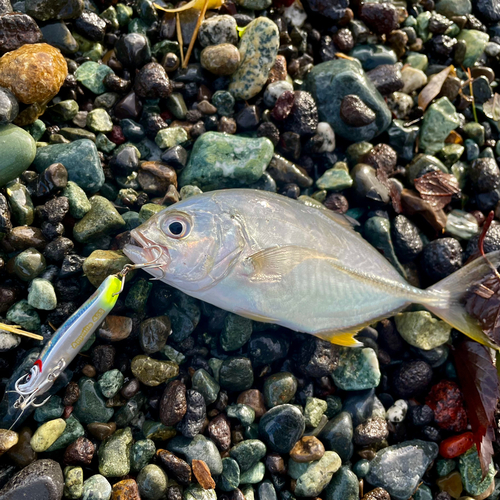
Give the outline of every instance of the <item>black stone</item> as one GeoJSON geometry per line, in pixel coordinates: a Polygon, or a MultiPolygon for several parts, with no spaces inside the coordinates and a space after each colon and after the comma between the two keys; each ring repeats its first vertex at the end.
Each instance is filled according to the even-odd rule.
{"type": "Polygon", "coordinates": [[[253,371],[251,361],[245,357],[231,357],[224,360],[220,368],[219,379],[220,386],[224,389],[235,391],[243,391],[248,389],[252,386],[254,379],[253,371]]]}
{"type": "Polygon", "coordinates": [[[181,169],[186,165],[188,158],[188,154],[185,148],[179,145],[173,147],[166,150],[161,156],[161,160],[168,165],[176,169],[181,169]]]}
{"type": "Polygon", "coordinates": [[[266,137],[271,140],[275,147],[278,143],[280,138],[280,133],[278,128],[271,122],[264,122],[259,125],[257,132],[257,137],[266,137]]]}
{"type": "Polygon", "coordinates": [[[172,93],[172,86],[165,70],[159,63],[151,62],[142,67],[135,79],[134,88],[136,94],[140,97],[148,99],[166,98],[172,93]]]}
{"type": "Polygon", "coordinates": [[[115,46],[115,53],[117,58],[125,67],[136,68],[141,68],[143,65],[151,60],[151,53],[149,43],[147,37],[141,34],[135,33],[131,33],[121,36],[115,46]]]}
{"type": "Polygon", "coordinates": [[[392,385],[396,396],[405,399],[407,399],[424,394],[431,382],[433,374],[433,371],[429,364],[423,361],[419,360],[417,361],[411,361],[403,363],[395,372],[392,379],[392,385]]]}
{"type": "Polygon", "coordinates": [[[60,163],[53,163],[38,176],[36,187],[36,197],[42,197],[57,193],[66,187],[68,180],[68,173],[65,167],[60,163]]]}
{"type": "Polygon", "coordinates": [[[85,9],[80,16],[74,21],[74,26],[77,33],[94,42],[101,42],[103,41],[107,25],[105,21],[95,13],[85,9]]]}
{"type": "Polygon", "coordinates": [[[252,366],[257,367],[269,364],[286,357],[289,349],[289,341],[283,336],[277,334],[265,333],[253,335],[248,344],[248,356],[252,362],[252,366]]]}
{"type": "Polygon", "coordinates": [[[43,253],[45,257],[49,260],[53,261],[58,262],[62,261],[66,255],[72,251],[74,247],[73,241],[67,238],[60,236],[47,244],[43,253]]]}
{"type": "Polygon", "coordinates": [[[433,422],[434,416],[434,412],[429,406],[425,405],[418,405],[410,406],[409,411],[409,416],[410,420],[413,425],[418,427],[425,426],[433,422]]]}
{"type": "Polygon", "coordinates": [[[289,453],[290,451],[303,434],[305,429],[305,421],[303,415],[297,407],[289,404],[275,406],[261,417],[259,424],[259,434],[268,447],[273,451],[280,453],[289,453]]]}
{"type": "Polygon", "coordinates": [[[345,96],[342,100],[340,108],[340,117],[346,124],[355,127],[365,126],[375,121],[376,116],[374,112],[363,102],[359,96],[351,94],[345,96]]]}
{"type": "Polygon", "coordinates": [[[65,216],[69,210],[69,204],[68,200],[65,196],[61,196],[48,201],[44,205],[36,207],[36,212],[41,218],[41,219],[51,223],[55,223],[62,222],[65,216]]]}
{"type": "Polygon", "coordinates": [[[403,215],[397,215],[391,226],[391,234],[396,254],[399,259],[402,263],[409,262],[416,258],[423,249],[423,242],[420,236],[420,234],[415,224],[403,215]]]}
{"type": "Polygon", "coordinates": [[[243,131],[254,129],[258,126],[260,119],[260,111],[258,107],[254,105],[249,106],[245,106],[236,116],[236,121],[238,128],[243,131]]]}
{"type": "Polygon", "coordinates": [[[45,221],[41,223],[41,229],[44,236],[49,240],[53,240],[63,235],[65,230],[64,226],[61,222],[53,223],[45,221]]]}
{"type": "Polygon", "coordinates": [[[60,277],[63,278],[69,277],[79,273],[82,271],[83,263],[85,260],[85,258],[78,255],[73,254],[71,255],[66,255],[63,260],[61,267],[60,273],[60,277]]]}
{"type": "Polygon", "coordinates": [[[91,353],[91,357],[92,363],[96,369],[98,373],[104,373],[112,369],[114,364],[115,354],[115,348],[110,345],[99,345],[92,349],[91,353]]]}
{"type": "Polygon", "coordinates": [[[206,414],[206,405],[204,397],[198,392],[192,389],[187,391],[187,410],[182,420],[178,426],[178,428],[182,435],[189,438],[192,438],[201,432],[205,422],[206,414]]]}
{"type": "Polygon", "coordinates": [[[462,248],[459,242],[453,237],[436,239],[425,246],[422,254],[421,263],[423,269],[425,273],[432,282],[436,282],[448,276],[462,267],[462,248]]]}
{"type": "Polygon", "coordinates": [[[294,91],[295,97],[291,111],[283,123],[283,130],[286,132],[293,132],[300,135],[313,135],[316,131],[318,123],[318,113],[315,101],[310,93],[305,91],[294,91]]]}
{"type": "Polygon", "coordinates": [[[143,106],[140,100],[134,92],[129,92],[122,100],[117,103],[113,109],[114,116],[119,119],[124,119],[129,118],[135,120],[141,115],[143,106]]]}
{"type": "Polygon", "coordinates": [[[384,65],[380,65],[368,72],[366,74],[381,94],[386,95],[400,90],[404,87],[404,83],[402,79],[401,72],[397,66],[388,64],[384,65]]]}
{"type": "Polygon", "coordinates": [[[109,162],[109,166],[113,172],[117,175],[122,176],[128,176],[139,169],[139,158],[137,148],[130,146],[126,146],[123,148],[111,158],[109,162]]]}
{"type": "Polygon", "coordinates": [[[294,352],[294,357],[297,367],[306,375],[312,377],[318,377],[329,376],[336,367],[338,363],[339,352],[339,348],[330,342],[315,338],[302,342],[294,352]]]}

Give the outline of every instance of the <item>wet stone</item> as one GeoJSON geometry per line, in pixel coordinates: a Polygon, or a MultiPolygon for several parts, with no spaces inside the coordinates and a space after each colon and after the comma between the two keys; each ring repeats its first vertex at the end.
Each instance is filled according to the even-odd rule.
{"type": "Polygon", "coordinates": [[[199,369],[193,374],[192,379],[192,385],[193,389],[201,393],[207,405],[213,403],[217,398],[220,388],[219,384],[216,381],[207,371],[203,369],[199,369]]]}
{"type": "Polygon", "coordinates": [[[350,94],[343,98],[340,107],[340,117],[346,125],[354,127],[362,127],[370,124],[375,121],[376,115],[357,95],[350,94]]]}
{"type": "Polygon", "coordinates": [[[112,488],[108,480],[104,476],[97,474],[90,477],[84,481],[83,486],[82,500],[109,500],[111,496],[112,488]]]}
{"type": "Polygon", "coordinates": [[[241,63],[237,71],[233,74],[229,89],[236,99],[249,99],[257,94],[263,87],[267,80],[269,72],[273,65],[278,51],[279,43],[279,36],[277,27],[275,23],[269,19],[264,17],[259,17],[250,23],[246,28],[239,45],[239,50],[241,57],[241,63]]]}
{"type": "Polygon", "coordinates": [[[83,377],[79,382],[80,392],[80,397],[76,403],[74,409],[75,416],[84,424],[89,424],[93,422],[101,422],[105,423],[110,420],[114,412],[112,408],[107,408],[105,401],[99,390],[96,382],[92,379],[83,377]]]}
{"type": "Polygon", "coordinates": [[[293,374],[285,372],[281,372],[271,376],[265,381],[263,389],[265,402],[267,407],[270,408],[287,403],[293,398],[297,390],[297,381],[293,374]]]}
{"type": "Polygon", "coordinates": [[[374,351],[370,348],[356,349],[340,348],[338,365],[332,373],[332,377],[336,385],[345,390],[360,390],[367,389],[378,386],[381,376],[377,357],[374,351]]]}
{"type": "Polygon", "coordinates": [[[144,439],[135,442],[132,446],[130,454],[131,466],[131,472],[138,472],[149,463],[150,463],[156,452],[156,447],[154,443],[151,439],[144,439]]]}
{"type": "Polygon", "coordinates": [[[240,484],[258,484],[263,480],[265,472],[265,467],[262,462],[258,462],[251,468],[245,472],[240,475],[240,484]]]}
{"type": "Polygon", "coordinates": [[[111,500],[140,500],[140,496],[138,486],[134,479],[125,479],[114,484],[112,490],[111,500]]]}
{"type": "Polygon", "coordinates": [[[210,421],[208,428],[208,434],[212,440],[217,446],[221,451],[225,451],[229,450],[231,443],[231,431],[228,419],[224,414],[220,414],[210,421]]]}
{"type": "Polygon", "coordinates": [[[128,474],[130,470],[130,450],[132,443],[132,434],[130,428],[128,428],[118,430],[111,436],[103,441],[99,449],[99,472],[106,477],[120,477],[128,474]]]}
{"type": "Polygon", "coordinates": [[[42,423],[44,422],[62,417],[64,411],[64,407],[60,398],[54,395],[50,399],[46,404],[36,409],[34,415],[34,419],[38,422],[42,423]]]}
{"type": "Polygon", "coordinates": [[[173,377],[177,376],[178,372],[178,365],[172,362],[156,360],[145,355],[138,355],[132,361],[131,368],[132,372],[140,381],[146,385],[153,387],[158,385],[173,377]]]}
{"type": "Polygon", "coordinates": [[[251,361],[247,358],[241,357],[232,357],[223,361],[220,369],[219,378],[219,382],[222,388],[234,391],[243,391],[248,389],[252,386],[254,378],[251,361]]]}
{"type": "Polygon", "coordinates": [[[166,98],[172,93],[171,84],[164,68],[158,63],[151,62],[142,67],[135,79],[135,93],[140,97],[149,99],[166,98]]]}
{"type": "Polygon", "coordinates": [[[291,459],[298,463],[306,463],[321,459],[325,452],[324,444],[317,438],[313,436],[304,436],[296,443],[290,452],[291,459]]]}
{"type": "Polygon", "coordinates": [[[186,392],[186,386],[181,382],[177,380],[167,384],[160,403],[160,419],[163,424],[167,426],[174,425],[181,421],[187,411],[186,392]]]}
{"type": "Polygon", "coordinates": [[[64,462],[70,465],[89,465],[92,461],[95,450],[93,443],[88,439],[84,437],[79,437],[75,442],[68,446],[64,454],[64,462]]]}
{"type": "Polygon", "coordinates": [[[94,286],[97,287],[110,275],[118,272],[122,269],[124,265],[130,263],[129,259],[125,257],[121,251],[96,250],[83,262],[83,272],[94,286]]]}
{"type": "Polygon", "coordinates": [[[187,403],[187,408],[184,416],[178,427],[183,436],[191,438],[200,433],[204,425],[206,417],[206,405],[204,397],[197,391],[192,389],[187,391],[186,399],[187,403]]]}
{"type": "Polygon", "coordinates": [[[36,498],[42,500],[58,500],[62,498],[64,483],[64,479],[61,468],[58,463],[50,459],[44,459],[35,461],[24,468],[9,480],[5,486],[0,491],[0,498],[3,500],[18,498],[36,498]]]}
{"type": "Polygon", "coordinates": [[[123,340],[129,337],[132,331],[133,324],[133,320],[125,316],[108,315],[97,331],[100,338],[111,341],[118,341],[123,340]]]}
{"type": "Polygon", "coordinates": [[[176,456],[172,453],[168,451],[161,449],[157,451],[157,457],[160,459],[161,463],[168,474],[181,484],[184,485],[188,485],[191,480],[191,469],[188,463],[176,456]]]}
{"type": "Polygon", "coordinates": [[[265,443],[274,451],[281,453],[288,453],[303,433],[305,428],[305,423],[304,418],[297,408],[288,404],[283,404],[269,410],[261,419],[259,423],[259,432],[265,443]]]}
{"type": "Polygon", "coordinates": [[[35,142],[31,135],[19,127],[11,124],[0,125],[0,186],[3,186],[20,175],[29,167],[35,156],[36,150],[35,142]]]}
{"type": "Polygon", "coordinates": [[[249,439],[241,442],[232,447],[229,453],[231,457],[237,462],[241,472],[245,472],[249,470],[266,455],[266,447],[263,442],[257,439],[249,439]]]}
{"type": "Polygon", "coordinates": [[[164,471],[159,466],[152,464],[150,464],[143,468],[137,477],[137,483],[141,499],[148,500],[159,500],[164,497],[167,489],[168,479],[164,471]]]}
{"type": "Polygon", "coordinates": [[[57,439],[63,432],[66,426],[66,422],[62,419],[58,419],[52,420],[41,425],[35,432],[30,442],[32,449],[36,452],[42,452],[47,450],[57,439]]]}

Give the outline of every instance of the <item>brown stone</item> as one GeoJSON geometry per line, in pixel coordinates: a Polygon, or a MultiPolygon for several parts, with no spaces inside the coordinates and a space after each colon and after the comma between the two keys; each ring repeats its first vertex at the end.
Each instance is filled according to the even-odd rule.
{"type": "Polygon", "coordinates": [[[205,462],[201,460],[193,459],[191,464],[193,472],[199,484],[205,489],[214,489],[216,485],[211,475],[210,470],[205,462]]]}
{"type": "Polygon", "coordinates": [[[98,334],[100,338],[111,341],[120,341],[129,337],[132,331],[133,325],[133,319],[125,316],[108,315],[98,330],[98,334]]]}
{"type": "Polygon", "coordinates": [[[137,179],[143,190],[150,196],[164,196],[170,184],[177,188],[177,175],[175,170],[171,167],[159,161],[146,161],[141,163],[138,173],[137,179]]]}
{"type": "Polygon", "coordinates": [[[22,427],[18,434],[18,442],[6,453],[6,457],[17,466],[21,468],[25,467],[37,459],[37,454],[31,447],[30,443],[33,433],[29,427],[22,427]]]}
{"type": "Polygon", "coordinates": [[[232,118],[227,117],[223,115],[220,119],[218,126],[218,132],[232,134],[236,133],[237,127],[236,121],[232,118]]]}
{"type": "Polygon", "coordinates": [[[66,387],[64,396],[63,400],[63,404],[66,406],[70,406],[75,404],[78,400],[80,395],[80,390],[78,384],[75,382],[70,382],[66,387]]]}
{"type": "Polygon", "coordinates": [[[296,443],[290,452],[290,456],[295,462],[305,463],[320,459],[324,455],[325,451],[324,445],[322,443],[319,439],[313,436],[304,436],[296,443]]]}
{"type": "Polygon", "coordinates": [[[42,232],[39,228],[28,226],[18,226],[13,228],[6,236],[3,241],[3,245],[10,245],[14,251],[27,249],[32,247],[38,250],[43,250],[47,244],[47,241],[42,232]]]}
{"type": "Polygon", "coordinates": [[[238,396],[237,401],[238,404],[245,404],[253,408],[255,412],[255,417],[258,419],[263,416],[266,411],[263,394],[259,390],[255,389],[250,389],[243,392],[238,396]]]}
{"type": "Polygon", "coordinates": [[[241,57],[238,48],[231,44],[227,43],[217,45],[209,46],[203,49],[200,56],[201,65],[210,72],[216,75],[230,75],[234,73],[239,66],[241,57]]]}
{"type": "Polygon", "coordinates": [[[403,208],[403,214],[411,216],[417,214],[421,215],[436,231],[441,231],[446,227],[447,217],[445,213],[442,209],[437,209],[431,205],[430,201],[423,200],[417,192],[407,189],[403,189],[401,193],[401,204],[403,208]]]}
{"type": "Polygon", "coordinates": [[[267,84],[273,83],[279,81],[285,80],[287,76],[287,65],[286,58],[282,55],[277,55],[274,64],[269,73],[267,84]]]}
{"type": "Polygon", "coordinates": [[[158,449],[156,455],[160,460],[165,470],[169,476],[173,476],[175,480],[179,483],[183,485],[188,485],[191,481],[191,468],[189,464],[172,453],[168,451],[163,449],[158,449]]]}
{"type": "Polygon", "coordinates": [[[93,443],[88,439],[84,437],[80,437],[67,447],[64,454],[64,462],[69,465],[89,465],[92,461],[93,456],[95,452],[95,448],[93,443]]]}
{"type": "Polygon", "coordinates": [[[87,429],[93,436],[102,441],[113,434],[116,430],[116,423],[112,422],[106,423],[95,422],[87,425],[87,429]]]}
{"type": "Polygon", "coordinates": [[[0,455],[2,455],[18,443],[19,437],[17,433],[11,430],[0,429],[0,455]]]}
{"type": "Polygon", "coordinates": [[[175,380],[169,383],[168,383],[162,396],[159,413],[160,421],[166,426],[172,426],[181,421],[187,410],[186,391],[186,387],[180,380],[175,380]]]}
{"type": "Polygon", "coordinates": [[[25,44],[31,44],[39,42],[42,38],[42,34],[34,19],[28,15],[16,12],[17,13],[7,13],[0,16],[0,54],[17,49],[25,44]]]}
{"type": "Polygon", "coordinates": [[[362,498],[362,500],[390,500],[391,498],[388,492],[384,489],[380,487],[378,487],[365,494],[362,498]]]}
{"type": "Polygon", "coordinates": [[[265,463],[266,467],[271,474],[276,474],[281,475],[286,474],[286,468],[284,460],[282,456],[276,453],[271,453],[267,455],[265,463]]]}
{"type": "Polygon", "coordinates": [[[26,45],[7,53],[0,59],[0,85],[9,89],[19,101],[25,104],[40,103],[46,102],[54,97],[59,91],[68,73],[66,61],[59,50],[45,43],[26,45]]]}
{"type": "Polygon", "coordinates": [[[139,492],[137,482],[133,479],[125,479],[114,484],[112,491],[111,500],[141,500],[139,492]]]}
{"type": "Polygon", "coordinates": [[[90,378],[92,378],[96,376],[96,370],[94,366],[90,364],[86,364],[82,369],[82,374],[90,378]]]}
{"type": "Polygon", "coordinates": [[[229,422],[225,414],[221,413],[212,420],[208,425],[208,433],[210,437],[221,451],[226,451],[230,449],[231,443],[231,431],[230,427],[229,422]]]}

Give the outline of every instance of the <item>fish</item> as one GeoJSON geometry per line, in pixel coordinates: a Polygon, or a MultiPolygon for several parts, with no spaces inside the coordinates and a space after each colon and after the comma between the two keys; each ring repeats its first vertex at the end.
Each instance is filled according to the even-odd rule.
{"type": "MultiPolygon", "coordinates": [[[[144,269],[151,275],[188,295],[230,312],[256,321],[279,325],[295,331],[307,333],[342,346],[361,346],[355,336],[362,328],[394,315],[411,304],[419,304],[458,330],[484,345],[497,349],[481,329],[481,324],[467,313],[463,302],[465,294],[472,285],[492,270],[486,259],[477,259],[427,289],[420,289],[410,285],[388,261],[357,232],[348,218],[332,211],[308,206],[296,200],[274,193],[251,189],[227,189],[208,192],[190,197],[164,209],[131,231],[131,242],[124,246],[123,252],[135,264],[155,262],[157,267],[144,269]]],[[[488,254],[490,262],[497,267],[500,263],[500,251],[488,254]]]]}

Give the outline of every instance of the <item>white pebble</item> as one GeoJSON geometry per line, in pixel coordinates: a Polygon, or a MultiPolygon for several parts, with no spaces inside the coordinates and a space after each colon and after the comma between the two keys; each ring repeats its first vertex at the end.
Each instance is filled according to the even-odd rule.
{"type": "Polygon", "coordinates": [[[390,422],[397,423],[404,421],[408,409],[408,405],[406,401],[401,399],[395,402],[386,412],[386,417],[390,422]]]}

